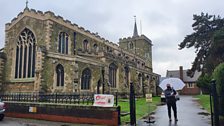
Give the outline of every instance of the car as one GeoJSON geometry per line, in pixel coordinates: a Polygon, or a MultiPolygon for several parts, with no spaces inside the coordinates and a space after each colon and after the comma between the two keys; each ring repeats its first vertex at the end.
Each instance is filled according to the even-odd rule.
{"type": "Polygon", "coordinates": [[[164,92],[162,92],[160,96],[161,100],[161,102],[166,102],[166,100],[164,92]]]}
{"type": "Polygon", "coordinates": [[[5,115],[4,114],[6,108],[5,107],[5,103],[1,101],[1,98],[0,101],[0,121],[2,121],[3,120],[5,115]]]}

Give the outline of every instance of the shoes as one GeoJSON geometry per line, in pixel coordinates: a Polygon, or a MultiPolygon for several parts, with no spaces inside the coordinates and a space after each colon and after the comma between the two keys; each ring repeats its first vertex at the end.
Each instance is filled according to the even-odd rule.
{"type": "MultiPolygon", "coordinates": [[[[175,119],[176,123],[178,120],[176,117],[175,119]]],[[[170,119],[169,117],[169,121],[172,121],[171,117],[170,119]]]]}

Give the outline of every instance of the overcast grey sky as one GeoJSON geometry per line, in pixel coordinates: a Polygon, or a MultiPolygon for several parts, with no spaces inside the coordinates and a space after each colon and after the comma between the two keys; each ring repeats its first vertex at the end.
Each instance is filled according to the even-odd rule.
{"type": "MultiPolygon", "coordinates": [[[[219,15],[224,18],[223,0],[29,0],[28,7],[37,10],[44,11],[51,11],[58,15],[91,31],[92,32],[98,32],[100,36],[105,38],[113,42],[117,43],[120,38],[132,36],[133,32],[134,20],[133,15],[137,16],[138,31],[140,34],[140,19],[142,26],[142,33],[152,40],[153,46],[153,71],[165,77],[167,70],[175,70],[182,66],[186,69],[190,68],[195,56],[194,49],[190,49],[178,50],[178,44],[183,40],[185,36],[192,33],[193,14],[199,14],[202,12],[219,15]]],[[[1,0],[0,3],[1,8],[0,15],[0,48],[4,47],[5,35],[4,31],[5,29],[5,24],[9,22],[21,12],[25,7],[26,0],[1,0]]]]}

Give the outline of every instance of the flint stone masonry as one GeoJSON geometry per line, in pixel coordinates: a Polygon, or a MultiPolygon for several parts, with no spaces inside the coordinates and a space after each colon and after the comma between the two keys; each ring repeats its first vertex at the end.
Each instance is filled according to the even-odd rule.
{"type": "Polygon", "coordinates": [[[0,54],[6,55],[6,59],[2,59],[2,68],[0,72],[0,81],[2,84],[2,92],[17,93],[21,92],[28,93],[43,92],[50,93],[54,93],[58,92],[63,93],[96,93],[96,89],[100,89],[100,93],[102,93],[102,88],[104,84],[105,93],[116,92],[129,92],[129,82],[133,81],[139,94],[144,93],[150,93],[155,90],[156,84],[160,80],[151,78],[158,78],[159,74],[153,73],[151,51],[152,53],[152,41],[144,35],[134,37],[124,38],[119,40],[119,45],[109,41],[102,37],[97,33],[93,33],[78,25],[60,16],[56,16],[53,12],[49,11],[45,12],[37,11],[33,9],[26,8],[21,12],[9,23],[5,24],[5,46],[3,50],[0,54]],[[35,45],[36,49],[35,58],[35,70],[33,78],[15,78],[16,54],[16,48],[18,43],[18,37],[25,28],[30,30],[33,34],[35,38],[35,45]],[[91,74],[90,81],[90,88],[86,90],[81,89],[82,78],[83,72],[86,68],[90,69],[91,74]],[[67,37],[67,47],[68,53],[64,54],[59,51],[60,47],[59,40],[61,40],[59,36],[62,33],[66,33],[67,37]],[[63,66],[64,81],[63,86],[57,86],[57,77],[56,66],[60,64],[63,66]],[[117,79],[112,82],[116,82],[116,87],[110,87],[109,80],[111,75],[109,66],[113,63],[118,67],[114,76],[117,79]],[[129,48],[130,42],[135,42],[133,50],[129,48]],[[124,67],[128,66],[129,70],[127,74],[125,72],[124,67]],[[88,41],[88,45],[84,47],[84,41],[88,41]],[[137,74],[143,75],[140,81],[137,74]],[[104,83],[101,82],[104,78],[104,83]],[[104,75],[102,72],[104,69],[104,75]]]}

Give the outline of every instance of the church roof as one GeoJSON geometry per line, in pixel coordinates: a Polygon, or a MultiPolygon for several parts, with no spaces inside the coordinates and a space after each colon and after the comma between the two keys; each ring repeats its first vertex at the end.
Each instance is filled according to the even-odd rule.
{"type": "MultiPolygon", "coordinates": [[[[196,71],[193,77],[191,77],[187,76],[187,70],[183,70],[183,81],[186,82],[196,82],[199,77],[201,74],[201,72],[196,71]]],[[[170,70],[172,71],[167,71],[167,73],[166,77],[173,77],[180,78],[180,71],[178,70],[170,70]]]]}

